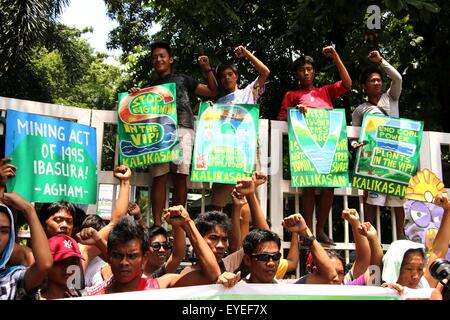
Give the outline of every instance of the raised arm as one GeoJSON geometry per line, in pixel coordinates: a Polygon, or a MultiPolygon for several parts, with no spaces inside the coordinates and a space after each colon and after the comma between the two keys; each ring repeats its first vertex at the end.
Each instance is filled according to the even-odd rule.
{"type": "MultiPolygon", "coordinates": [[[[323,248],[318,241],[315,239],[311,241],[310,250],[317,268],[318,273],[313,273],[308,275],[307,282],[309,284],[327,284],[332,283],[335,278],[337,277],[337,273],[332,262],[323,248]]],[[[304,219],[301,214],[297,213],[288,217],[283,220],[283,226],[287,228],[292,228],[293,231],[297,232],[300,236],[304,237],[309,238],[313,236],[313,234],[307,225],[304,219]]]]}
{"type": "Polygon", "coordinates": [[[231,252],[234,252],[242,248],[241,224],[241,211],[242,207],[246,204],[246,200],[244,195],[241,194],[234,188],[231,194],[233,202],[231,220],[232,222],[231,235],[229,243],[230,243],[229,247],[231,252]]]}
{"type": "Polygon", "coordinates": [[[114,171],[114,176],[120,180],[120,188],[118,197],[115,203],[115,206],[112,212],[111,219],[108,225],[102,228],[99,232],[100,237],[107,240],[110,232],[113,226],[123,217],[127,215],[128,209],[130,189],[131,169],[123,165],[115,168],[114,171]]]}
{"type": "MultiPolygon", "coordinates": [[[[391,80],[390,87],[387,92],[388,92],[389,96],[395,100],[398,100],[400,96],[402,88],[402,77],[400,73],[391,65],[384,59],[380,55],[379,51],[375,50],[370,52],[368,57],[371,62],[379,64],[383,69],[391,80]]],[[[393,116],[398,116],[397,114],[393,116]]]]}
{"type": "Polygon", "coordinates": [[[333,46],[328,46],[322,49],[322,51],[324,55],[332,59],[334,62],[338,70],[341,79],[343,84],[346,89],[350,90],[352,86],[352,81],[350,76],[348,72],[339,55],[333,46]]]}
{"type": "MultiPolygon", "coordinates": [[[[21,245],[15,243],[13,251],[7,264],[14,265],[21,265],[27,267],[31,266],[35,262],[34,257],[32,251],[29,247],[21,245]]],[[[10,158],[4,158],[0,160],[0,199],[3,199],[6,185],[8,178],[15,176],[16,167],[8,163],[13,159],[10,158]]]]}
{"type": "Polygon", "coordinates": [[[160,285],[170,287],[177,287],[198,285],[215,283],[221,274],[220,268],[213,253],[206,242],[200,234],[195,225],[194,221],[190,218],[188,213],[182,205],[170,207],[164,217],[169,224],[181,226],[188,236],[197,258],[197,262],[201,269],[192,271],[172,278],[167,282],[160,283],[160,285]]]}
{"type": "Polygon", "coordinates": [[[357,278],[366,271],[370,264],[370,260],[371,254],[369,243],[366,237],[359,233],[358,229],[360,225],[360,218],[358,212],[354,209],[344,209],[342,212],[342,218],[346,220],[350,224],[355,242],[356,257],[352,267],[353,278],[356,279],[357,278]]]}
{"type": "MultiPolygon", "coordinates": [[[[260,207],[259,208],[251,209],[248,203],[246,203],[241,210],[240,219],[240,228],[241,244],[245,236],[249,233],[250,227],[250,220],[257,221],[258,224],[262,224],[258,227],[265,230],[264,224],[267,224],[267,222],[262,211],[260,207]]],[[[259,186],[267,182],[267,175],[259,171],[255,171],[252,176],[252,180],[253,180],[256,191],[259,186]]]]}
{"type": "Polygon", "coordinates": [[[128,209],[130,189],[131,169],[123,165],[115,168],[114,171],[114,176],[120,180],[120,188],[118,197],[116,201],[115,206],[112,212],[110,223],[115,224],[121,218],[127,214],[128,209]]]}
{"type": "Polygon", "coordinates": [[[107,240],[103,239],[95,229],[91,227],[90,227],[82,229],[79,233],[75,234],[75,238],[79,244],[81,244],[85,246],[94,246],[101,252],[98,254],[101,254],[104,260],[107,260],[107,240]]]}
{"type": "Polygon", "coordinates": [[[35,261],[32,251],[28,246],[22,245],[16,243],[15,242],[13,251],[9,260],[8,264],[13,265],[21,265],[27,267],[31,266],[35,261]]]}
{"type": "Polygon", "coordinates": [[[165,268],[167,273],[176,273],[177,269],[184,258],[186,253],[186,235],[182,227],[178,225],[172,225],[173,239],[173,250],[171,254],[165,264],[165,268]]]}
{"type": "Polygon", "coordinates": [[[33,289],[40,285],[44,280],[53,264],[53,260],[46,235],[43,229],[33,205],[14,192],[11,193],[4,193],[3,200],[6,204],[22,212],[30,228],[31,236],[32,251],[36,262],[30,267],[27,270],[25,274],[24,285],[26,291],[33,289]]]}
{"type": "Polygon", "coordinates": [[[382,261],[383,256],[383,252],[381,244],[378,238],[376,229],[374,228],[370,222],[363,222],[358,228],[358,233],[359,233],[367,238],[369,243],[371,253],[370,258],[370,265],[378,266],[381,270],[383,264],[382,261]]]}
{"type": "Polygon", "coordinates": [[[253,65],[257,71],[259,75],[258,80],[259,88],[262,88],[265,84],[266,81],[270,74],[270,71],[268,67],[248,50],[243,46],[239,46],[234,49],[234,52],[237,58],[241,58],[243,57],[250,61],[253,65]]]}
{"type": "MultiPolygon", "coordinates": [[[[271,230],[265,218],[259,202],[257,198],[255,193],[256,189],[255,182],[254,178],[247,178],[245,179],[239,180],[236,186],[236,190],[245,196],[249,206],[251,214],[253,226],[264,230],[271,230]]],[[[258,176],[262,174],[258,173],[258,176]]]]}
{"type": "Polygon", "coordinates": [[[5,191],[6,184],[9,177],[15,177],[16,166],[15,168],[15,166],[8,163],[13,159],[9,158],[2,158],[0,161],[0,198],[2,198],[5,191]]]}
{"type": "Polygon", "coordinates": [[[199,64],[203,72],[206,74],[207,78],[207,85],[203,84],[198,84],[197,88],[195,89],[195,93],[200,96],[209,97],[216,97],[218,94],[218,84],[213,70],[210,65],[208,56],[199,56],[198,59],[199,64]]]}
{"type": "MultiPolygon", "coordinates": [[[[128,206],[130,189],[131,169],[123,165],[120,166],[115,168],[114,171],[114,176],[120,180],[120,189],[118,197],[115,204],[109,224],[102,228],[98,233],[99,237],[107,241],[110,233],[116,222],[122,217],[126,215],[128,210],[128,206]]],[[[80,251],[84,258],[87,266],[92,259],[101,254],[101,252],[97,246],[93,245],[86,245],[80,244],[80,251]]]]}
{"type": "Polygon", "coordinates": [[[425,276],[429,283],[431,287],[435,288],[438,284],[438,280],[434,279],[431,275],[429,268],[433,262],[437,259],[444,259],[446,255],[449,248],[450,238],[450,202],[446,194],[441,193],[436,196],[434,200],[435,204],[442,207],[444,211],[443,217],[437,234],[432,246],[430,254],[428,258],[427,265],[425,272],[425,276]]]}
{"type": "Polygon", "coordinates": [[[287,272],[293,272],[297,267],[299,262],[299,258],[300,252],[299,250],[298,229],[296,221],[298,219],[293,216],[295,215],[291,215],[283,220],[283,225],[291,234],[291,241],[289,250],[288,255],[286,259],[288,262],[287,272]]]}

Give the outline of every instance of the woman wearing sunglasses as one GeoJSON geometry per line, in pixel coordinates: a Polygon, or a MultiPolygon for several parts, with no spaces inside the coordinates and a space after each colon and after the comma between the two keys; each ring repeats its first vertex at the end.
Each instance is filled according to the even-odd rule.
{"type": "Polygon", "coordinates": [[[175,226],[173,228],[173,236],[174,240],[173,243],[169,240],[167,232],[163,227],[155,225],[149,228],[149,253],[147,261],[144,268],[143,278],[156,278],[168,273],[176,273],[179,266],[185,255],[186,244],[185,239],[186,235],[182,228],[175,226]],[[169,251],[174,249],[166,261],[169,251]]]}

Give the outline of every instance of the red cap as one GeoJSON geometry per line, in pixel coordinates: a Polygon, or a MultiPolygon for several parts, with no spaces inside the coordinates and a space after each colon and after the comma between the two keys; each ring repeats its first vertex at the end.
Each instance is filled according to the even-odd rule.
{"type": "Polygon", "coordinates": [[[52,254],[54,262],[58,262],[71,257],[77,257],[84,260],[79,249],[77,242],[72,238],[64,234],[59,234],[48,239],[49,243],[50,250],[52,254]]]}

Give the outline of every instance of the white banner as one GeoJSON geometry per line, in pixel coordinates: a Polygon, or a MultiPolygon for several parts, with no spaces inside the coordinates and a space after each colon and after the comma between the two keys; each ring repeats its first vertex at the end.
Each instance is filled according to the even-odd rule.
{"type": "Polygon", "coordinates": [[[384,300],[425,299],[430,298],[433,289],[411,289],[405,288],[405,293],[400,297],[396,290],[373,286],[320,285],[292,284],[255,284],[239,283],[231,289],[226,288],[221,285],[207,285],[165,289],[110,294],[77,298],[73,298],[73,300],[87,299],[102,300],[384,300]]]}

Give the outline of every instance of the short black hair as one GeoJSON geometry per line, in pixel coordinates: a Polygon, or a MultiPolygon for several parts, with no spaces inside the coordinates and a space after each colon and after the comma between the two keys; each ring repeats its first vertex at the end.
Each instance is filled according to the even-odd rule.
{"type": "Polygon", "coordinates": [[[72,216],[73,220],[73,224],[75,227],[76,221],[76,209],[74,205],[70,202],[64,201],[57,201],[59,202],[48,203],[44,203],[40,210],[39,215],[40,220],[45,229],[46,222],[50,216],[54,215],[56,213],[61,210],[67,210],[72,216]]]}
{"type": "Polygon", "coordinates": [[[107,245],[107,249],[108,253],[111,253],[113,247],[118,244],[123,244],[133,240],[137,240],[141,242],[141,249],[143,254],[149,250],[149,240],[148,233],[146,228],[135,221],[133,217],[129,216],[126,216],[121,218],[113,228],[110,233],[108,239],[107,245]]]}
{"type": "Polygon", "coordinates": [[[227,69],[231,69],[238,77],[239,75],[236,65],[230,62],[226,62],[219,65],[216,69],[216,75],[219,79],[220,77],[222,72],[227,69]]]}
{"type": "Polygon", "coordinates": [[[81,231],[82,229],[82,224],[84,220],[86,217],[86,212],[81,208],[77,206],[74,206],[75,210],[75,216],[74,223],[73,234],[75,234],[81,231]]]}
{"type": "Polygon", "coordinates": [[[360,83],[362,84],[366,84],[366,82],[369,77],[372,73],[378,73],[382,79],[382,73],[380,69],[374,66],[372,66],[367,68],[362,72],[362,73],[360,77],[360,83]]]}
{"type": "Polygon", "coordinates": [[[299,67],[303,66],[306,64],[311,64],[315,72],[316,68],[316,67],[314,59],[310,56],[303,55],[296,59],[293,63],[293,72],[296,73],[299,67]]]}
{"type": "Polygon", "coordinates": [[[83,221],[81,227],[82,229],[91,227],[98,231],[107,225],[106,224],[106,223],[99,215],[95,214],[88,214],[84,220],[83,221]]]}
{"type": "Polygon", "coordinates": [[[157,225],[154,225],[148,228],[148,237],[149,239],[157,235],[162,235],[168,238],[168,233],[166,229],[161,226],[157,225]]]}
{"type": "Polygon", "coordinates": [[[209,211],[199,214],[195,221],[194,220],[196,227],[203,238],[208,231],[213,229],[218,226],[223,228],[228,235],[231,229],[231,221],[229,217],[224,213],[216,210],[211,210],[213,211],[209,211]]]}
{"type": "Polygon", "coordinates": [[[281,249],[281,241],[279,236],[275,232],[268,230],[264,230],[257,228],[247,234],[243,241],[243,248],[246,255],[250,256],[256,251],[259,244],[264,242],[273,241],[277,243],[279,250],[281,249]]]}
{"type": "MultiPolygon", "coordinates": [[[[337,250],[330,249],[326,249],[325,251],[327,255],[330,259],[335,258],[337,258],[342,264],[345,271],[346,269],[346,265],[344,259],[341,254],[336,251],[337,250]]],[[[310,261],[310,265],[307,265],[307,271],[309,273],[311,273],[314,266],[315,267],[316,265],[314,259],[312,258],[311,251],[308,255],[308,256],[311,255],[307,260],[307,264],[308,264],[308,260],[311,259],[310,261]]]]}
{"type": "Polygon", "coordinates": [[[153,55],[153,51],[158,48],[161,48],[166,49],[170,57],[172,57],[172,49],[169,43],[164,41],[155,41],[150,45],[151,51],[151,55],[153,55]]]}
{"type": "Polygon", "coordinates": [[[424,260],[425,258],[425,254],[423,249],[419,248],[414,248],[416,249],[408,249],[404,254],[403,259],[401,265],[402,267],[404,263],[407,256],[416,254],[420,254],[424,260]]]}
{"type": "Polygon", "coordinates": [[[327,254],[330,259],[335,258],[336,258],[342,262],[340,263],[342,263],[344,270],[346,265],[344,259],[341,254],[334,250],[330,249],[329,250],[325,250],[327,254]]]}

